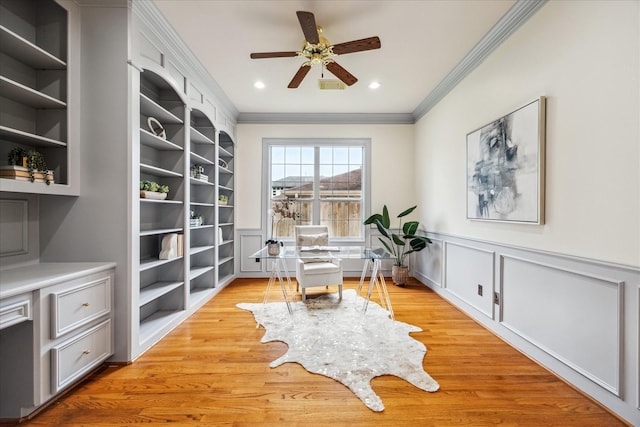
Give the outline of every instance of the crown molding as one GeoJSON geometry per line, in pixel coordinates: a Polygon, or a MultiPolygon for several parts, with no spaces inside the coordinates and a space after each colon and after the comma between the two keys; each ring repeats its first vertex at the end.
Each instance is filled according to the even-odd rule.
{"type": "Polygon", "coordinates": [[[189,69],[194,71],[197,78],[206,85],[207,89],[211,91],[228,117],[232,118],[233,122],[238,116],[238,111],[224,91],[198,59],[189,47],[179,36],[177,32],[171,25],[157,7],[153,1],[132,1],[132,8],[134,13],[158,39],[163,41],[171,55],[178,59],[189,69]]]}
{"type": "Polygon", "coordinates": [[[238,115],[237,124],[413,124],[414,120],[411,113],[241,113],[238,115]]]}
{"type": "Polygon", "coordinates": [[[414,124],[436,105],[513,33],[542,7],[549,0],[517,0],[514,4],[494,26],[444,78],[411,113],[269,113],[239,112],[222,89],[169,23],[152,1],[110,0],[73,0],[79,4],[85,6],[119,6],[126,5],[132,8],[134,13],[153,31],[157,37],[165,42],[172,55],[180,59],[189,67],[196,72],[198,78],[206,84],[228,115],[239,124],[414,124]]]}
{"type": "Polygon", "coordinates": [[[425,98],[412,113],[413,118],[415,123],[440,101],[468,75],[477,67],[501,44],[545,4],[548,0],[518,0],[493,27],[425,98]]]}

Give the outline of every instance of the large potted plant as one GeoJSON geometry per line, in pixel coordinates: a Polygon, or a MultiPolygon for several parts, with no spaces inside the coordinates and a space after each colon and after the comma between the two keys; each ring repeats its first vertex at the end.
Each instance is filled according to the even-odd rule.
{"type": "Polygon", "coordinates": [[[382,214],[377,213],[372,215],[364,221],[364,225],[375,224],[378,230],[382,236],[378,237],[380,241],[393,257],[394,263],[392,267],[392,279],[395,284],[399,286],[404,286],[408,277],[408,267],[405,263],[406,258],[409,254],[423,250],[428,244],[432,243],[428,237],[415,235],[420,225],[418,221],[408,221],[402,224],[402,218],[406,216],[415,210],[417,206],[414,206],[405,210],[398,215],[399,223],[398,232],[403,234],[397,234],[393,232],[387,206],[384,204],[382,214]]]}

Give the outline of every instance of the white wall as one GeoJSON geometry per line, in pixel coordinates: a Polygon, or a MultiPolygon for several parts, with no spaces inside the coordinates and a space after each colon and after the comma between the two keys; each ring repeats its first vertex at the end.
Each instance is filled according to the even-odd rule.
{"type": "Polygon", "coordinates": [[[236,191],[237,229],[261,228],[261,220],[264,215],[261,208],[262,172],[262,138],[370,138],[372,150],[372,203],[371,207],[373,212],[380,212],[385,202],[389,207],[393,216],[415,203],[414,156],[414,125],[259,125],[241,124],[237,126],[236,191]]]}
{"type": "Polygon", "coordinates": [[[422,207],[421,222],[431,231],[636,266],[640,266],[640,30],[640,3],[636,1],[550,1],[445,98],[416,124],[416,162],[427,167],[416,167],[417,202],[422,207]],[[466,219],[466,134],[542,95],[547,97],[546,225],[540,226],[471,221],[466,219]]]}

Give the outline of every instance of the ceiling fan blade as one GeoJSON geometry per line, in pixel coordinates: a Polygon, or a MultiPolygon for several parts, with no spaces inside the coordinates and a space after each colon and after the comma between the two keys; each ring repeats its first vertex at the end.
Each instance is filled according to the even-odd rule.
{"type": "Polygon", "coordinates": [[[291,81],[288,86],[288,88],[297,88],[300,84],[311,68],[311,66],[306,65],[302,65],[299,69],[291,81]]]}
{"type": "Polygon", "coordinates": [[[357,52],[369,50],[378,49],[381,47],[381,43],[379,37],[376,36],[368,38],[342,43],[337,44],[333,46],[333,53],[338,55],[357,52]]]}
{"type": "Polygon", "coordinates": [[[312,44],[319,44],[319,39],[317,27],[314,15],[310,12],[300,11],[296,11],[303,33],[305,37],[306,41],[312,44]]]}
{"type": "Polygon", "coordinates": [[[272,52],[256,53],[252,53],[250,54],[250,58],[255,59],[272,58],[281,57],[293,57],[297,56],[297,52],[293,51],[289,52],[272,52]]]}
{"type": "Polygon", "coordinates": [[[330,62],[326,64],[326,68],[332,73],[339,79],[347,85],[350,86],[357,82],[357,78],[351,74],[345,69],[341,66],[335,62],[330,62]]]}

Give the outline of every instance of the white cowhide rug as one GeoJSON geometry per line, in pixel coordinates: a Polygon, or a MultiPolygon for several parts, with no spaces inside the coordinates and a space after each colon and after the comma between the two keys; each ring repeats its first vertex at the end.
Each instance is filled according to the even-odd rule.
{"type": "Polygon", "coordinates": [[[389,313],[373,301],[369,303],[366,313],[362,314],[364,299],[356,294],[355,290],[345,290],[341,302],[335,293],[292,303],[293,314],[289,313],[284,302],[256,303],[237,303],[238,308],[253,312],[255,320],[267,330],[260,342],[282,341],[288,345],[288,351],[269,365],[273,368],[287,362],[297,362],[310,372],[323,375],[339,381],[355,393],[367,407],[374,411],[384,411],[384,405],[371,387],[370,382],[376,376],[393,375],[403,379],[423,390],[431,392],[438,390],[439,384],[423,370],[422,363],[427,348],[420,342],[410,337],[408,333],[421,331],[419,327],[389,319],[389,313]]]}

